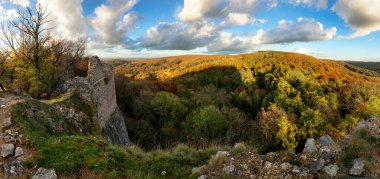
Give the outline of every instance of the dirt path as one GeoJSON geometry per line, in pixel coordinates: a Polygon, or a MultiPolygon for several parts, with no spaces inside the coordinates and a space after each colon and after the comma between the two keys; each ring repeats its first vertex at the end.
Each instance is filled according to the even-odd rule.
{"type": "MultiPolygon", "coordinates": [[[[21,156],[17,156],[12,155],[8,157],[4,157],[0,156],[0,161],[2,169],[3,168],[0,172],[0,178],[3,178],[5,175],[3,166],[7,163],[17,160],[24,161],[33,158],[35,151],[26,141],[24,136],[21,134],[18,126],[14,124],[14,122],[11,118],[12,111],[15,104],[25,101],[25,98],[8,93],[0,93],[0,127],[1,131],[0,140],[0,146],[4,144],[14,144],[15,148],[20,147],[23,151],[21,156]],[[9,136],[13,136],[10,139],[9,136]]],[[[23,174],[20,178],[26,178],[33,171],[24,167],[23,174]]],[[[0,152],[2,150],[0,147],[0,152]]]]}

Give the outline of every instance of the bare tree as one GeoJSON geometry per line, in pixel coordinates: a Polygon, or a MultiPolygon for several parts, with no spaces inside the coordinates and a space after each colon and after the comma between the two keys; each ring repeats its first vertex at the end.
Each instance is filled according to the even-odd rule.
{"type": "Polygon", "coordinates": [[[41,58],[42,49],[46,44],[52,37],[49,32],[48,34],[49,29],[45,27],[45,24],[49,22],[47,19],[49,15],[47,12],[47,8],[43,8],[43,7],[39,5],[35,8],[28,7],[24,10],[17,9],[18,18],[9,22],[9,23],[5,25],[3,24],[1,29],[3,36],[1,39],[4,43],[8,49],[3,49],[2,51],[9,55],[16,53],[20,56],[27,62],[33,65],[35,69],[35,77],[37,81],[40,81],[41,65],[43,58],[41,58]]]}
{"type": "MultiPolygon", "coordinates": [[[[17,69],[29,76],[33,75],[38,83],[34,83],[28,80],[25,80],[25,76],[16,77],[24,80],[24,83],[19,83],[25,91],[29,91],[29,88],[33,85],[38,85],[37,88],[43,90],[36,94],[38,99],[42,93],[47,93],[48,98],[60,82],[74,75],[75,67],[77,63],[84,59],[87,39],[80,39],[76,41],[71,41],[64,39],[59,39],[50,34],[51,29],[47,27],[49,14],[46,9],[37,4],[37,6],[29,7],[23,10],[17,9],[18,18],[2,25],[0,30],[2,34],[0,38],[5,45],[2,49],[2,53],[6,55],[8,59],[15,61],[13,68],[8,71],[12,73],[17,69]],[[33,69],[33,73],[29,73],[31,68],[33,69]]],[[[17,76],[18,72],[14,74],[17,76]]]]}
{"type": "Polygon", "coordinates": [[[63,39],[54,39],[49,42],[48,49],[48,53],[50,53],[50,66],[52,67],[49,80],[51,84],[48,94],[50,96],[54,88],[56,88],[59,83],[63,80],[68,77],[73,77],[74,73],[75,65],[84,59],[85,54],[85,50],[87,42],[87,39],[80,39],[76,41],[70,41],[63,39]]]}

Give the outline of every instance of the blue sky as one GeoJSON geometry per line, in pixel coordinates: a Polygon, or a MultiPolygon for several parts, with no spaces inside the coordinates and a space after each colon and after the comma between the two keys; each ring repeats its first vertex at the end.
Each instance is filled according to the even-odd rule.
{"type": "Polygon", "coordinates": [[[6,12],[10,11],[17,6],[26,7],[40,3],[52,9],[55,22],[51,24],[58,27],[55,31],[58,37],[74,39],[80,37],[89,39],[88,53],[105,58],[144,58],[188,54],[232,54],[253,52],[259,50],[270,50],[293,51],[312,55],[321,58],[345,60],[380,61],[380,0],[219,0],[69,0],[0,0],[0,7],[3,11],[0,15],[0,21],[11,17],[6,12]]]}

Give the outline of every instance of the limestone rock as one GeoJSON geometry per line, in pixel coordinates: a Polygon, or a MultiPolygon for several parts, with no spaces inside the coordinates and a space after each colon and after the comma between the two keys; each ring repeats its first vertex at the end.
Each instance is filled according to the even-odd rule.
{"type": "Polygon", "coordinates": [[[225,166],[223,169],[223,171],[227,174],[229,174],[235,171],[235,166],[233,165],[227,165],[229,166],[225,166]]]}
{"type": "Polygon", "coordinates": [[[366,121],[363,120],[358,123],[357,124],[356,129],[355,127],[355,132],[358,132],[363,129],[366,129],[371,135],[372,136],[378,139],[380,139],[380,116],[376,116],[366,121]]]}
{"type": "Polygon", "coordinates": [[[283,163],[280,165],[281,170],[283,171],[287,171],[291,169],[292,165],[287,162],[283,163]]]}
{"type": "Polygon", "coordinates": [[[247,164],[243,163],[245,164],[241,164],[241,167],[246,170],[249,168],[247,164]]]}
{"type": "Polygon", "coordinates": [[[264,168],[267,169],[271,168],[272,167],[272,163],[267,161],[266,161],[264,165],[264,168]]]}
{"type": "Polygon", "coordinates": [[[102,130],[102,134],[107,137],[110,144],[123,145],[127,145],[132,144],[129,138],[126,126],[124,117],[121,112],[116,102],[116,97],[114,73],[112,65],[102,63],[98,57],[95,56],[90,59],[88,67],[88,73],[86,78],[78,77],[71,80],[66,83],[62,88],[62,92],[70,93],[74,92],[78,93],[79,97],[89,103],[96,108],[94,115],[102,130]]]}
{"type": "Polygon", "coordinates": [[[339,167],[335,164],[331,165],[329,165],[324,167],[323,170],[324,172],[332,178],[336,176],[337,172],[339,169],[339,167]]]}
{"type": "Polygon", "coordinates": [[[334,158],[334,155],[332,153],[324,152],[323,154],[322,152],[321,158],[325,160],[325,161],[329,161],[334,158]]]}
{"type": "Polygon", "coordinates": [[[319,159],[318,161],[314,161],[311,165],[310,170],[313,174],[318,173],[318,171],[322,170],[323,166],[324,168],[324,163],[325,163],[324,159],[319,159]]]}
{"type": "Polygon", "coordinates": [[[207,175],[202,175],[197,178],[199,179],[207,179],[207,175]]]}
{"type": "Polygon", "coordinates": [[[1,149],[1,156],[5,158],[10,156],[14,154],[15,147],[14,144],[2,144],[1,149]]]}
{"type": "Polygon", "coordinates": [[[300,173],[300,168],[298,166],[294,166],[292,170],[293,173],[300,173]]]}
{"type": "Polygon", "coordinates": [[[319,138],[319,142],[323,148],[323,146],[325,146],[330,147],[328,146],[336,145],[334,141],[333,141],[329,135],[326,135],[319,138]]]}
{"type": "Polygon", "coordinates": [[[23,155],[23,149],[20,147],[16,147],[15,152],[15,157],[18,157],[23,155]]]}
{"type": "Polygon", "coordinates": [[[6,128],[11,126],[12,125],[11,118],[7,118],[3,120],[3,128],[6,128]]]}
{"type": "Polygon", "coordinates": [[[369,122],[367,121],[361,120],[363,121],[358,122],[356,128],[355,127],[355,132],[357,132],[363,129],[367,129],[369,124],[369,122]]]}
{"type": "Polygon", "coordinates": [[[350,175],[359,176],[364,172],[364,160],[360,159],[361,158],[357,158],[355,159],[354,159],[352,168],[350,169],[349,173],[350,175]]]}
{"type": "Polygon", "coordinates": [[[369,120],[368,129],[369,133],[374,137],[378,139],[380,139],[380,116],[376,116],[378,117],[374,117],[369,120]]]}
{"type": "Polygon", "coordinates": [[[227,151],[218,151],[216,155],[214,156],[218,158],[229,156],[231,154],[227,151]]]}
{"type": "Polygon", "coordinates": [[[5,178],[14,177],[18,177],[22,175],[23,170],[23,166],[21,161],[19,160],[15,160],[8,163],[5,163],[3,166],[4,170],[5,178]]]}
{"type": "Polygon", "coordinates": [[[32,178],[33,179],[57,179],[57,176],[54,170],[52,169],[39,168],[35,174],[32,178]]]}
{"type": "Polygon", "coordinates": [[[117,107],[111,117],[107,122],[102,130],[103,135],[107,137],[110,144],[124,145],[125,144],[131,144],[131,142],[128,135],[127,129],[125,123],[124,117],[122,113],[118,107],[117,107]]]}
{"type": "Polygon", "coordinates": [[[192,174],[198,174],[202,173],[202,172],[207,166],[204,165],[200,167],[196,167],[192,168],[192,174]]]}
{"type": "Polygon", "coordinates": [[[244,143],[236,143],[233,148],[244,148],[245,147],[244,143]]]}
{"type": "Polygon", "coordinates": [[[305,144],[303,152],[308,153],[313,153],[318,151],[316,150],[318,150],[316,146],[315,141],[313,138],[309,138],[309,140],[308,138],[305,144]]]}

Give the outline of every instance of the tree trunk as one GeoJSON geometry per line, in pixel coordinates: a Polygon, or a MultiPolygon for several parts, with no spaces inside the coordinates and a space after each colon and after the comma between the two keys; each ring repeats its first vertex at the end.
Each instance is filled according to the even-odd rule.
{"type": "Polygon", "coordinates": [[[2,84],[0,82],[0,88],[4,93],[6,90],[2,84]]]}

